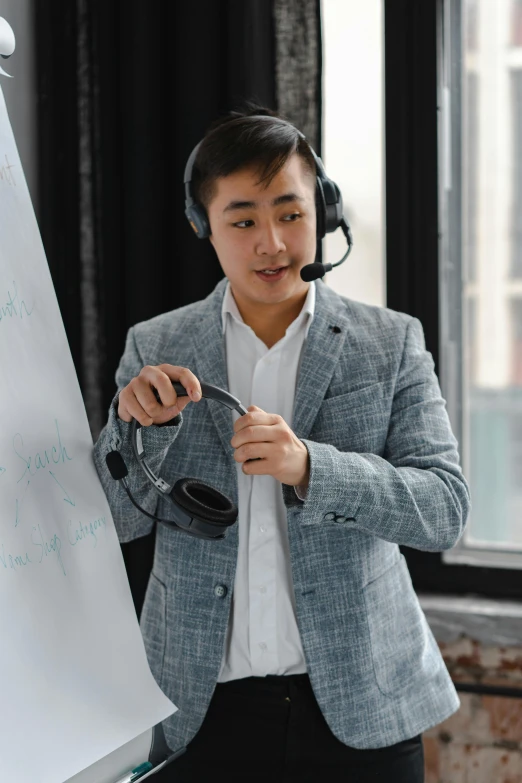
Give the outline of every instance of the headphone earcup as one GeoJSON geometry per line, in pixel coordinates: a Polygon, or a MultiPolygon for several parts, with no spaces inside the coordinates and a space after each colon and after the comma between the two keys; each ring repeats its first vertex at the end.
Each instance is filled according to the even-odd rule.
{"type": "Polygon", "coordinates": [[[211,234],[210,225],[207,214],[204,208],[197,204],[194,204],[186,208],[185,214],[194,232],[199,239],[203,239],[208,238],[211,234]]]}
{"type": "Polygon", "coordinates": [[[238,515],[237,506],[226,496],[214,488],[194,478],[182,478],[175,483],[170,493],[172,500],[176,503],[188,514],[204,521],[227,527],[236,522],[238,515]]]}
{"type": "Polygon", "coordinates": [[[326,203],[321,179],[317,176],[316,181],[316,192],[315,196],[316,204],[316,237],[317,241],[321,240],[325,237],[326,217],[326,203]]]}
{"type": "Polygon", "coordinates": [[[343,217],[343,204],[342,195],[338,186],[333,180],[326,178],[321,182],[325,204],[325,220],[324,229],[325,233],[333,233],[341,224],[343,217]]]}

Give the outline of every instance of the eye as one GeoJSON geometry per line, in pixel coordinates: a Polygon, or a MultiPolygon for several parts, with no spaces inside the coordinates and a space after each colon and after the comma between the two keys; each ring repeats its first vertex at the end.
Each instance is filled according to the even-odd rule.
{"type": "MultiPolygon", "coordinates": [[[[240,229],[244,229],[248,228],[247,223],[252,224],[255,222],[249,218],[248,220],[240,221],[232,224],[232,226],[240,229]]],[[[284,222],[296,222],[296,218],[297,219],[303,216],[299,213],[292,213],[292,214],[284,216],[283,219],[284,222]]]]}
{"type": "Polygon", "coordinates": [[[235,227],[240,228],[247,228],[248,226],[243,225],[246,223],[253,223],[253,221],[251,220],[243,220],[245,221],[241,221],[231,224],[235,227]]]}

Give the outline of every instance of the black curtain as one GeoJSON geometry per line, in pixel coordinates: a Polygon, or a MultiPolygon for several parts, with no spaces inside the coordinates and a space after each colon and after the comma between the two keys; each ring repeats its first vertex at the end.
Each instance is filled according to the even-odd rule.
{"type": "MultiPolygon", "coordinates": [[[[242,98],[251,98],[280,111],[302,127],[318,148],[320,137],[320,0],[284,3],[280,0],[205,0],[193,3],[92,0],[53,0],[53,4],[35,3],[35,15],[38,69],[40,224],[44,244],[94,439],[104,424],[115,389],[114,374],[124,346],[126,330],[135,323],[207,296],[223,274],[210,242],[197,240],[184,217],[183,171],[190,151],[218,115],[236,107],[242,98]]],[[[154,534],[122,546],[136,608],[139,614],[152,562],[154,534]]]]}
{"type": "Polygon", "coordinates": [[[41,219],[43,239],[89,416],[94,438],[102,425],[114,390],[114,371],[122,351],[128,326],[207,295],[223,274],[210,243],[196,240],[184,216],[183,170],[188,155],[213,118],[235,106],[242,97],[253,97],[275,108],[274,36],[271,4],[258,0],[205,0],[187,4],[57,0],[50,5],[37,3],[39,60],[41,219]],[[91,396],[100,389],[100,398],[91,396]]]}
{"type": "Polygon", "coordinates": [[[387,306],[418,317],[423,323],[427,345],[438,367],[438,318],[439,188],[438,131],[438,29],[437,0],[421,3],[414,0],[384,0],[386,163],[386,220],[387,306]]]}

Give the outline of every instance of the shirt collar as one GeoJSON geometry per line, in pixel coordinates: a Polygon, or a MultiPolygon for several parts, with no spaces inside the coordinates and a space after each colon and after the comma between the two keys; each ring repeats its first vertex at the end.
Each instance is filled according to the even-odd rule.
{"type": "MultiPolygon", "coordinates": [[[[315,311],[316,294],[315,281],[312,281],[309,286],[307,296],[301,311],[295,320],[291,323],[287,329],[286,334],[291,334],[301,326],[302,322],[306,320],[306,324],[305,339],[306,339],[315,311]]],[[[239,310],[231,289],[230,282],[227,280],[225,291],[222,304],[222,332],[225,333],[227,322],[227,312],[239,323],[245,324],[239,310]]]]}

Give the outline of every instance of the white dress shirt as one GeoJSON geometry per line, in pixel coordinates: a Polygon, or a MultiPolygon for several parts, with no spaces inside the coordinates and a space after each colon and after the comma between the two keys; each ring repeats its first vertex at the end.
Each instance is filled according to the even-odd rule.
{"type": "MultiPolygon", "coordinates": [[[[237,463],[239,549],[231,611],[223,658],[218,680],[222,682],[246,677],[306,673],[306,666],[296,619],[294,593],[289,552],[286,512],[280,482],[267,475],[254,476],[243,474],[242,463],[237,463]]],[[[315,281],[310,284],[306,300],[298,317],[289,325],[283,338],[269,349],[243,321],[228,281],[222,305],[222,318],[225,343],[229,391],[247,407],[254,404],[267,412],[279,414],[291,428],[297,375],[302,350],[315,310],[315,281]]],[[[232,411],[234,422],[240,415],[232,411]]]]}

